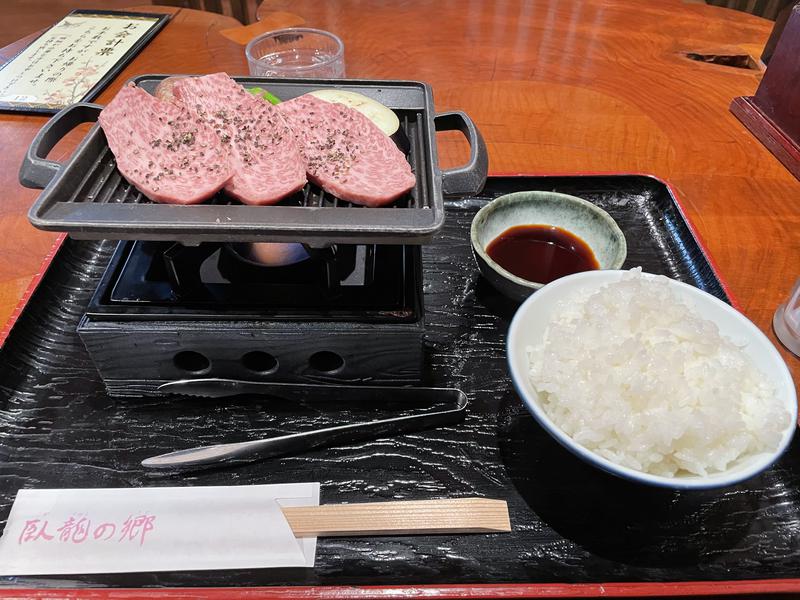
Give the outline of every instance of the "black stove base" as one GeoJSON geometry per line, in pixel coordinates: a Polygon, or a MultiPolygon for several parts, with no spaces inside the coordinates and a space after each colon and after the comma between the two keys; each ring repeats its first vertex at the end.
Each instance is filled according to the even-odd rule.
{"type": "Polygon", "coordinates": [[[324,287],[330,276],[309,277],[315,266],[314,262],[289,268],[250,267],[222,270],[225,247],[212,246],[184,251],[198,259],[181,266],[181,280],[194,275],[196,284],[178,289],[165,277],[161,259],[176,252],[172,244],[123,242],[118,246],[77,329],[111,396],[132,397],[157,394],[160,384],[184,378],[211,377],[303,383],[419,384],[423,359],[423,320],[421,250],[413,246],[338,247],[335,268],[344,283],[324,287]],[[300,281],[286,285],[287,271],[300,272],[300,281]],[[353,273],[362,273],[355,285],[353,273]]]}
{"type": "Polygon", "coordinates": [[[314,323],[313,334],[305,324],[265,322],[227,323],[216,321],[170,322],[98,322],[85,316],[77,329],[111,396],[128,397],[157,394],[158,386],[169,381],[195,377],[210,377],[307,383],[318,382],[388,384],[412,384],[421,381],[423,323],[384,324],[314,323]]]}

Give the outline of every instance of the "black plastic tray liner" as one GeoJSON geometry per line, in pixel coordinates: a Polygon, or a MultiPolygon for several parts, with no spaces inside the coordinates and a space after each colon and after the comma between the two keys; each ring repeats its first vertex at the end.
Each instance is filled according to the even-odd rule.
{"type": "Polygon", "coordinates": [[[513,530],[510,534],[319,539],[316,568],[3,578],[4,585],[86,586],[414,585],[418,584],[729,580],[796,577],[800,556],[800,467],[797,444],[765,474],[723,491],[677,492],[636,486],[589,467],[557,445],[526,412],[507,375],[504,339],[515,305],[499,296],[476,272],[468,239],[470,220],[487,199],[517,189],[547,189],[579,194],[610,211],[629,240],[628,267],[638,265],[703,287],[724,298],[720,284],[679,214],[666,187],[649,177],[623,176],[574,178],[490,178],[484,196],[448,205],[446,226],[433,245],[424,249],[428,383],[461,387],[472,399],[467,420],[456,426],[246,465],[177,476],[149,475],[138,464],[145,457],[180,448],[312,428],[336,421],[336,417],[258,399],[113,401],[107,397],[74,329],[115,243],[66,241],[0,353],[0,518],[4,524],[18,488],[226,485],[321,481],[323,503],[480,496],[508,500],[513,530]]]}

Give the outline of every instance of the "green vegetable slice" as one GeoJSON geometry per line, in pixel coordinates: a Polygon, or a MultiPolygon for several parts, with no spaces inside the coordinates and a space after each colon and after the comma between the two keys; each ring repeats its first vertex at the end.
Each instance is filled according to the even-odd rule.
{"type": "Polygon", "coordinates": [[[266,90],[262,88],[258,87],[253,87],[251,88],[245,88],[248,92],[269,102],[274,105],[281,103],[281,101],[278,97],[266,90]]]}

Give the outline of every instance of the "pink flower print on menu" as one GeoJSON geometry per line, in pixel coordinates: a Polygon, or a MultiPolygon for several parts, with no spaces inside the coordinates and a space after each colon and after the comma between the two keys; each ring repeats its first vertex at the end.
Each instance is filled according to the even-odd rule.
{"type": "Polygon", "coordinates": [[[18,539],[18,544],[22,544],[28,542],[32,542],[41,539],[48,541],[52,540],[54,536],[46,533],[46,529],[48,522],[45,520],[43,521],[39,519],[32,519],[26,521],[25,525],[18,539]]]}
{"type": "Polygon", "coordinates": [[[92,77],[97,73],[98,69],[97,65],[91,65],[88,59],[84,65],[78,68],[71,77],[64,80],[62,84],[67,89],[61,90],[57,90],[48,95],[44,101],[50,103],[58,103],[66,98],[66,103],[79,101],[80,99],[92,85],[93,81],[92,77]]]}
{"type": "Polygon", "coordinates": [[[154,528],[153,523],[156,517],[153,515],[139,515],[135,517],[131,515],[124,521],[122,532],[118,540],[120,542],[126,539],[130,541],[140,535],[140,545],[143,545],[146,533],[154,528]]]}
{"type": "Polygon", "coordinates": [[[84,77],[88,75],[93,75],[97,72],[98,68],[96,65],[89,65],[88,60],[85,66],[78,68],[75,72],[72,78],[65,81],[72,83],[76,80],[84,77]]]}

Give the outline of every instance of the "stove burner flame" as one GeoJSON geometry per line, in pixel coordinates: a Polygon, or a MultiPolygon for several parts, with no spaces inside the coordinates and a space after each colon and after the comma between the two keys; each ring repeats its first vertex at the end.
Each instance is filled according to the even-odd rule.
{"type": "Polygon", "coordinates": [[[243,259],[254,264],[270,267],[275,267],[292,265],[306,260],[311,256],[302,243],[240,243],[233,245],[233,250],[243,259]]]}

